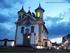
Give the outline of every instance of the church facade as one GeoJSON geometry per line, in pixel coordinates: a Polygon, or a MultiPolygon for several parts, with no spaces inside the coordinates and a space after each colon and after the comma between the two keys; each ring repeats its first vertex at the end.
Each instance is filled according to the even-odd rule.
{"type": "Polygon", "coordinates": [[[35,13],[33,13],[29,10],[28,12],[25,11],[23,7],[22,7],[20,11],[18,11],[18,20],[16,22],[16,27],[15,40],[15,44],[17,45],[28,46],[46,46],[47,45],[47,42],[43,40],[48,40],[47,37],[48,32],[47,29],[44,24],[46,23],[43,21],[43,14],[45,10],[42,8],[40,4],[39,4],[38,8],[35,9],[35,13]],[[46,45],[45,45],[45,44],[46,44],[46,45]]]}

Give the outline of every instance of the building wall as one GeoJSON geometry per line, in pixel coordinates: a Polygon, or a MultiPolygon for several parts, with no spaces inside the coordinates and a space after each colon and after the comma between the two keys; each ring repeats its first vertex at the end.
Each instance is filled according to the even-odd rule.
{"type": "Polygon", "coordinates": [[[37,23],[35,26],[35,30],[34,30],[36,34],[35,37],[35,42],[37,45],[38,41],[39,36],[38,38],[39,30],[39,25],[37,23]]]}
{"type": "MultiPolygon", "coordinates": [[[[28,28],[29,29],[29,33],[31,33],[30,43],[31,45],[38,44],[39,36],[39,25],[38,24],[34,24],[27,26],[25,26],[24,24],[20,26],[18,26],[17,33],[16,45],[23,45],[24,39],[23,41],[23,36],[24,36],[21,32],[21,28],[24,27],[24,35],[25,33],[25,29],[28,28]],[[31,31],[31,26],[34,26],[34,32],[32,34],[31,31]]],[[[43,46],[44,44],[43,39],[47,39],[47,33],[46,35],[47,31],[46,33],[42,28],[41,35],[41,39],[43,46]]],[[[43,26],[42,25],[42,27],[43,27],[43,26]]]]}
{"type": "Polygon", "coordinates": [[[19,26],[17,30],[16,42],[16,45],[22,45],[23,43],[23,35],[21,33],[21,26],[19,26]]]}
{"type": "Polygon", "coordinates": [[[30,43],[33,44],[37,44],[38,40],[39,27],[38,24],[34,24],[36,25],[30,25],[30,26],[26,27],[25,25],[18,26],[17,32],[17,36],[16,43],[18,45],[23,45],[23,40],[24,42],[23,38],[23,34],[21,32],[21,27],[24,27],[24,32],[25,34],[25,29],[28,28],[29,30],[29,34],[30,32],[31,34],[31,39],[30,43]],[[31,32],[31,26],[35,26],[34,27],[34,33],[32,33],[31,32]]]}

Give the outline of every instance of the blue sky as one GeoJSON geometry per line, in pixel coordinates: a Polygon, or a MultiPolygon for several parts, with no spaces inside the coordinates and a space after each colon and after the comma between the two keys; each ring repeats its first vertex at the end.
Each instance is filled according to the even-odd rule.
{"type": "Polygon", "coordinates": [[[23,6],[26,12],[29,10],[29,6],[31,11],[31,12],[35,12],[33,11],[38,7],[39,3],[40,3],[42,7],[45,11],[44,14],[44,18],[43,18],[45,22],[45,26],[46,26],[49,32],[48,37],[48,38],[52,40],[53,39],[55,40],[53,40],[54,42],[57,37],[58,39],[63,36],[67,34],[68,33],[70,33],[70,15],[69,17],[70,13],[70,0],[9,0],[11,1],[7,0],[0,0],[0,39],[8,38],[9,39],[14,39],[15,33],[15,23],[17,19],[18,16],[17,13],[21,8],[23,4],[23,6]],[[63,3],[46,3],[48,2],[65,2],[63,3]]]}

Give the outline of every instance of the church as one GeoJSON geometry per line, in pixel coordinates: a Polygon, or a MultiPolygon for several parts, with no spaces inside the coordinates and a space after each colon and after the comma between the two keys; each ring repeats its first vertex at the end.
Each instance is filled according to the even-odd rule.
{"type": "Polygon", "coordinates": [[[35,13],[32,13],[30,10],[30,8],[28,12],[25,11],[23,7],[19,10],[21,11],[18,11],[18,18],[16,22],[16,27],[15,40],[15,45],[18,46],[32,46],[36,47],[39,46],[37,47],[42,46],[44,47],[48,45],[47,44],[48,38],[47,39],[48,32],[47,28],[45,26],[45,22],[43,20],[43,14],[45,10],[42,8],[40,4],[39,4],[38,8],[35,9],[35,13]]]}

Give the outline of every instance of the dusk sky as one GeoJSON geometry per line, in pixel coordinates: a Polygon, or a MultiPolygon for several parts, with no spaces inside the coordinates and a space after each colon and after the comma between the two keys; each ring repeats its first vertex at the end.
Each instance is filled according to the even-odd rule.
{"type": "Polygon", "coordinates": [[[47,28],[49,33],[48,36],[49,39],[54,42],[57,41],[59,44],[61,42],[61,38],[67,34],[70,33],[70,0],[0,0],[0,39],[8,38],[9,39],[14,39],[15,35],[15,30],[16,26],[15,28],[15,23],[18,18],[17,12],[21,9],[22,5],[27,13],[29,9],[30,6],[30,11],[33,12],[34,12],[37,7],[38,7],[39,3],[40,3],[43,9],[45,10],[43,20],[44,18],[46,28],[47,28]],[[61,3],[46,3],[48,2],[63,2],[61,3]]]}

